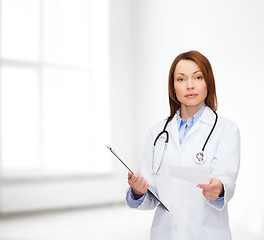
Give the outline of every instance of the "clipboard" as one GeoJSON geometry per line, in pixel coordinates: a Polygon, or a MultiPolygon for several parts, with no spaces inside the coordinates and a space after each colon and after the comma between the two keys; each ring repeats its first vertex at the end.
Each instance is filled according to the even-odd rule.
{"type": "MultiPolygon", "coordinates": [[[[150,187],[149,185],[148,191],[147,189],[148,193],[150,193],[162,206],[163,207],[169,212],[169,210],[168,209],[160,199],[157,194],[155,194],[153,190],[150,190],[151,185],[150,187]]],[[[121,159],[110,146],[106,146],[114,155],[132,174],[134,174],[133,172],[121,159]]]]}

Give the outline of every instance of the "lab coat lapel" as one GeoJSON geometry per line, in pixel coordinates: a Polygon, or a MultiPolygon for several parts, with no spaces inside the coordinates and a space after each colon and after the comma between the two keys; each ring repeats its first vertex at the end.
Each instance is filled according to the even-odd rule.
{"type": "Polygon", "coordinates": [[[179,137],[178,132],[177,117],[176,114],[168,125],[168,131],[170,136],[176,144],[179,150],[180,146],[179,137]]]}
{"type": "Polygon", "coordinates": [[[209,125],[210,126],[212,126],[214,123],[215,119],[215,115],[212,110],[208,107],[206,107],[200,118],[194,125],[190,130],[185,137],[186,138],[190,135],[194,133],[196,131],[201,127],[201,124],[205,123],[209,125]]]}
{"type": "MultiPolygon", "coordinates": [[[[186,138],[193,133],[199,129],[203,123],[206,123],[209,127],[213,126],[215,119],[215,115],[212,110],[208,107],[207,106],[199,119],[190,130],[186,136],[184,137],[186,138]]],[[[175,115],[171,121],[168,125],[167,128],[171,138],[173,139],[179,150],[180,146],[178,131],[177,118],[176,113],[175,115]]]]}

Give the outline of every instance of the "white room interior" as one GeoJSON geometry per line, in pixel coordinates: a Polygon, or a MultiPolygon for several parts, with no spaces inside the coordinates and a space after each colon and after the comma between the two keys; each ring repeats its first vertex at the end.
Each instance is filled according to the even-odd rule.
{"type": "Polygon", "coordinates": [[[235,121],[240,128],[241,140],[241,166],[235,194],[229,205],[230,223],[234,240],[249,239],[264,239],[264,214],[262,186],[263,182],[262,175],[263,167],[261,137],[264,132],[263,128],[259,126],[264,115],[263,107],[264,97],[262,93],[263,81],[262,69],[264,65],[263,2],[256,0],[229,1],[189,0],[184,1],[166,0],[68,0],[63,13],[81,12],[84,17],[74,24],[63,15],[59,18],[57,12],[60,7],[64,6],[63,1],[35,0],[1,0],[0,40],[1,94],[0,110],[1,138],[0,144],[1,156],[0,208],[2,217],[0,224],[1,240],[20,240],[19,235],[14,235],[11,230],[20,226],[24,233],[30,232],[26,224],[41,219],[30,237],[20,239],[52,239],[61,234],[72,223],[66,219],[75,216],[87,222],[87,227],[83,221],[80,228],[73,224],[68,238],[70,239],[75,230],[82,233],[83,240],[90,233],[94,239],[105,239],[102,234],[97,235],[94,229],[98,229],[101,222],[109,236],[122,239],[126,233],[115,229],[123,217],[123,224],[130,225],[130,216],[141,237],[147,236],[153,212],[140,213],[127,209],[124,205],[124,197],[127,186],[126,171],[110,154],[105,147],[106,143],[113,146],[120,155],[136,171],[139,165],[141,152],[148,129],[157,122],[167,117],[169,112],[167,89],[168,71],[173,60],[179,53],[189,50],[197,50],[204,54],[211,62],[215,75],[219,107],[217,112],[235,121]],[[8,154],[25,153],[18,146],[29,147],[31,161],[24,159],[30,168],[26,168],[23,159],[13,164],[7,164],[8,154]],[[52,223],[64,219],[64,224],[58,226],[59,230],[47,233],[38,238],[34,238],[37,231],[44,231],[40,224],[45,224],[40,216],[52,223]],[[27,94],[28,98],[19,89],[13,90],[13,85],[8,83],[16,77],[12,70],[15,66],[19,74],[27,76],[27,88],[18,80],[13,82],[33,95],[27,94]],[[5,22],[10,22],[12,29],[20,23],[19,16],[29,26],[22,35],[14,35],[5,22]],[[53,86],[51,81],[62,78],[71,83],[65,87],[63,92],[58,91],[59,85],[53,86]],[[34,7],[24,9],[33,19],[36,9],[40,14],[35,16],[40,21],[32,23],[19,9],[30,5],[34,7]],[[65,142],[50,133],[52,124],[57,127],[59,136],[64,135],[65,142]],[[59,30],[68,24],[69,28],[61,30],[61,39],[56,31],[49,29],[54,23],[59,30]],[[46,162],[42,158],[35,164],[33,156],[40,156],[42,152],[47,154],[46,162]],[[73,155],[74,161],[70,161],[59,171],[60,167],[69,155],[73,155]],[[53,152],[44,150],[52,147],[43,140],[56,146],[61,151],[53,152]],[[34,112],[20,112],[24,105],[34,108],[34,112]],[[31,39],[25,49],[15,41],[27,41],[31,39]],[[42,18],[48,10],[52,11],[46,23],[42,18]],[[16,16],[15,20],[7,16],[6,9],[16,16]],[[88,28],[87,33],[78,32],[77,25],[84,29],[88,28]],[[89,145],[88,151],[81,152],[80,143],[83,147],[89,145]],[[80,97],[74,99],[66,94],[70,92],[80,97]],[[45,44],[50,44],[47,52],[43,51],[45,44]],[[43,73],[45,68],[57,70],[43,73]],[[103,212],[113,216],[103,218],[103,212]],[[75,45],[85,46],[89,42],[86,50],[75,45]],[[29,73],[24,73],[25,69],[34,69],[29,73]],[[4,33],[14,41],[9,42],[4,33]],[[82,25],[82,21],[88,21],[88,25],[82,25]],[[14,140],[17,148],[11,148],[14,140]],[[62,111],[57,110],[61,107],[68,107],[62,111]],[[28,146],[22,141],[32,142],[28,146]],[[39,95],[35,94],[34,89],[38,89],[39,95]],[[8,133],[13,134],[10,142],[8,133]],[[83,3],[86,10],[80,10],[83,3]],[[15,95],[8,95],[5,89],[15,95]],[[13,125],[18,131],[11,131],[13,125]],[[88,105],[78,105],[86,101],[88,105]],[[78,42],[79,37],[86,41],[78,42]],[[43,95],[47,90],[48,98],[43,95]],[[16,110],[10,112],[10,106],[16,110]],[[29,127],[31,136],[27,136],[29,127]],[[20,96],[15,101],[13,96],[20,96]],[[30,53],[22,52],[31,49],[30,53]],[[44,36],[55,36],[50,38],[44,36]]]}

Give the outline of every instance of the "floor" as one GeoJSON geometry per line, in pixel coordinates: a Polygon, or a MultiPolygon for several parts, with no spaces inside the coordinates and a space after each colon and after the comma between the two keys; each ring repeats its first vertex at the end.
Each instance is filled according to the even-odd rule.
{"type": "MultiPolygon", "coordinates": [[[[154,212],[152,211],[139,211],[130,209],[123,205],[113,205],[115,206],[108,207],[84,209],[78,209],[66,211],[60,211],[37,214],[18,215],[0,219],[0,240],[73,240],[117,240],[121,239],[132,240],[145,240],[149,239],[149,232],[154,212]]],[[[256,234],[251,233],[243,226],[232,226],[233,240],[264,240],[264,232],[256,234]]]]}
{"type": "Polygon", "coordinates": [[[125,206],[119,206],[106,207],[95,209],[83,209],[41,214],[33,214],[22,216],[10,217],[0,220],[0,240],[61,240],[59,239],[68,240],[110,240],[115,239],[138,240],[149,239],[149,231],[153,215],[153,211],[138,211],[130,209],[125,206]]]}

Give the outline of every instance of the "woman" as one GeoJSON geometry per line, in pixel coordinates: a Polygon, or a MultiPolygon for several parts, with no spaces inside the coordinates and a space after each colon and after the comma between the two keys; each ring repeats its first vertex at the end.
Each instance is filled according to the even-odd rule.
{"type": "Polygon", "coordinates": [[[229,225],[227,204],[233,195],[240,162],[240,141],[239,130],[235,123],[223,117],[218,116],[215,112],[217,108],[217,101],[213,71],[207,58],[197,51],[190,51],[181,54],[175,58],[170,69],[169,78],[169,91],[170,115],[166,121],[159,123],[151,129],[147,137],[140,169],[140,173],[128,173],[128,182],[130,186],[126,199],[128,207],[142,209],[156,209],[151,230],[151,239],[167,240],[171,239],[188,240],[213,240],[226,240],[231,239],[231,235],[229,225]],[[171,171],[173,166],[186,167],[210,168],[210,184],[192,183],[172,176],[171,171]],[[164,151],[164,146],[166,138],[166,133],[161,134],[155,145],[155,150],[153,155],[153,145],[156,138],[167,122],[166,130],[168,134],[168,145],[164,151]],[[169,210],[168,212],[147,190],[149,186],[153,187],[161,200],[169,210]],[[206,159],[201,157],[202,153],[206,155],[206,159]],[[204,153],[201,151],[205,143],[204,153]]]}

